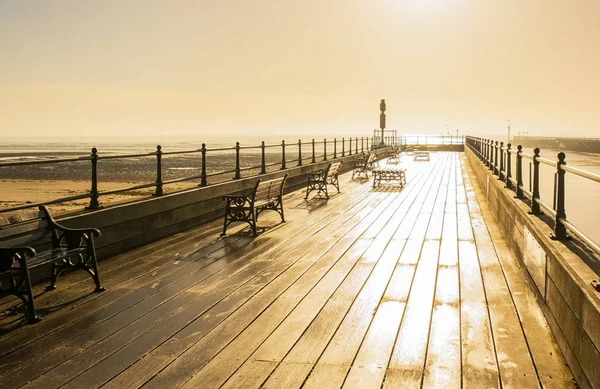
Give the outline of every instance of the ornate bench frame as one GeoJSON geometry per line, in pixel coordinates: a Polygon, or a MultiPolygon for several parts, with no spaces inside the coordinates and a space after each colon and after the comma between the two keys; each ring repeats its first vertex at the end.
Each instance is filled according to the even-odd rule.
{"type": "Polygon", "coordinates": [[[30,270],[47,264],[52,263],[52,271],[51,282],[47,289],[51,290],[56,288],[56,283],[59,277],[67,269],[78,269],[86,271],[92,278],[96,286],[95,291],[100,292],[104,291],[100,281],[94,242],[94,237],[100,237],[100,231],[95,228],[86,228],[76,229],[64,227],[54,220],[46,206],[41,205],[39,214],[35,219],[23,221],[19,220],[9,225],[5,219],[0,220],[0,247],[0,272],[0,294],[12,294],[20,298],[26,306],[28,319],[31,324],[40,320],[36,310],[30,274],[30,270]],[[41,244],[48,241],[48,236],[52,247],[48,250],[38,252],[30,245],[41,244]]]}
{"type": "Polygon", "coordinates": [[[326,199],[329,199],[327,186],[332,185],[337,188],[337,193],[340,193],[338,176],[342,165],[342,161],[328,164],[327,169],[321,169],[315,172],[307,174],[308,181],[305,199],[307,199],[310,192],[317,190],[317,195],[324,194],[326,199]]]}
{"type": "Polygon", "coordinates": [[[251,227],[254,235],[257,235],[257,229],[256,224],[259,214],[266,210],[270,210],[278,212],[281,217],[281,221],[285,222],[282,196],[283,194],[283,188],[288,175],[267,181],[258,180],[252,191],[244,195],[227,195],[223,197],[226,202],[225,214],[223,232],[221,236],[225,235],[229,225],[234,222],[247,222],[251,227]]]}

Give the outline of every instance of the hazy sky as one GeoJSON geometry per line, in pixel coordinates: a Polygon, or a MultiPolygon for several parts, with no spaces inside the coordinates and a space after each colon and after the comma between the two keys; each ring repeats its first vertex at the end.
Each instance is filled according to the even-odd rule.
{"type": "Polygon", "coordinates": [[[514,135],[525,130],[531,135],[584,135],[600,137],[600,0],[265,0],[0,0],[0,138],[32,135],[79,136],[235,134],[281,134],[295,137],[315,133],[365,135],[378,125],[378,101],[385,97],[388,107],[388,126],[403,132],[456,133],[503,132],[510,118],[514,135]]]}

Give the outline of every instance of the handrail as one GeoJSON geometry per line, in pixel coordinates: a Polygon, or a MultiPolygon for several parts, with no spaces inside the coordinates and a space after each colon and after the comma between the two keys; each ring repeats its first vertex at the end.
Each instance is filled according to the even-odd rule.
{"type": "Polygon", "coordinates": [[[485,166],[489,167],[493,174],[498,175],[500,179],[504,180],[508,189],[515,190],[517,198],[527,197],[531,202],[531,214],[539,216],[541,208],[554,218],[554,238],[558,240],[568,239],[567,230],[573,235],[585,242],[595,253],[600,254],[600,247],[586,235],[567,220],[565,209],[565,173],[569,172],[595,182],[600,182],[600,175],[567,165],[565,161],[566,155],[562,151],[558,155],[558,160],[554,161],[539,156],[540,148],[534,149],[534,155],[522,152],[522,145],[517,146],[517,152],[512,149],[510,144],[503,148],[489,139],[466,136],[465,145],[470,148],[485,166]],[[539,164],[543,164],[555,168],[554,205],[550,205],[541,200],[539,192],[539,183],[540,179],[539,164]],[[522,182],[522,159],[532,160],[533,164],[533,185],[533,191],[526,189],[522,182]],[[494,148],[497,150],[506,151],[508,161],[512,154],[516,154],[516,179],[512,177],[511,164],[507,164],[506,169],[502,166],[503,160],[501,160],[501,167],[498,171],[497,153],[494,157],[494,148]]]}
{"type": "Polygon", "coordinates": [[[566,165],[561,165],[561,169],[567,172],[569,172],[581,177],[587,178],[596,182],[600,182],[600,175],[585,171],[581,169],[574,167],[566,165]]]}
{"type": "MultiPolygon", "coordinates": [[[[91,189],[88,194],[65,197],[42,203],[26,204],[0,209],[0,213],[11,212],[34,207],[44,204],[51,204],[88,198],[90,202],[86,209],[94,210],[100,208],[99,198],[102,196],[155,187],[154,196],[164,195],[163,186],[187,181],[200,180],[199,186],[209,186],[209,178],[233,174],[233,179],[241,179],[243,173],[254,175],[266,174],[268,169],[275,167],[287,169],[287,164],[295,164],[300,167],[305,163],[315,163],[363,153],[373,148],[381,146],[380,141],[372,137],[336,137],[327,139],[304,141],[300,139],[296,142],[267,144],[263,142],[258,145],[243,146],[238,143],[234,146],[209,148],[204,143],[200,149],[165,151],[158,144],[156,151],[141,153],[117,154],[100,155],[97,148],[93,148],[91,154],[72,158],[45,159],[30,161],[0,162],[0,168],[15,167],[87,161],[91,161],[91,189]],[[98,191],[98,161],[109,160],[114,160],[148,157],[155,158],[156,172],[156,181],[121,188],[98,191]],[[201,173],[167,180],[162,180],[164,156],[187,155],[198,155],[200,160],[198,164],[201,173]],[[232,153],[235,167],[230,170],[208,171],[207,163],[212,153],[232,153]],[[241,167],[241,150],[254,150],[253,158],[260,157],[260,164],[241,167]],[[279,161],[273,162],[267,162],[266,155],[272,156],[279,154],[279,161]],[[297,157],[286,161],[286,155],[297,157]],[[267,154],[266,149],[272,149],[267,154]]],[[[385,147],[398,144],[399,138],[386,138],[385,147]]]]}

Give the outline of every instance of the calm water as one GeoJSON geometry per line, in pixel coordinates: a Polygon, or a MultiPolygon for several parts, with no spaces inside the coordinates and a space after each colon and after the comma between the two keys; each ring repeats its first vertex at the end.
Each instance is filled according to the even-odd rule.
{"type": "MultiPolygon", "coordinates": [[[[267,163],[278,164],[281,160],[281,140],[286,139],[286,160],[294,166],[293,160],[298,159],[298,139],[278,136],[239,136],[231,137],[205,136],[199,141],[189,138],[166,138],[142,142],[135,140],[122,139],[87,142],[59,141],[36,142],[17,140],[0,144],[0,162],[7,161],[58,158],[73,156],[89,155],[91,148],[96,147],[100,155],[133,154],[155,152],[157,144],[162,144],[163,152],[199,149],[204,141],[209,149],[233,147],[238,140],[241,146],[258,146],[262,140],[273,147],[267,148],[267,163]]],[[[596,242],[600,242],[600,202],[597,194],[600,189],[600,184],[566,173],[566,208],[568,220],[582,230],[596,242]]],[[[99,173],[101,180],[114,181],[153,181],[154,157],[141,157],[124,160],[104,160],[99,173]]],[[[90,176],[88,161],[34,167],[25,171],[14,168],[5,168],[0,171],[0,178],[63,179],[67,177],[73,179],[88,180],[90,176]]],[[[200,174],[200,153],[163,157],[164,180],[200,174]]],[[[567,164],[595,173],[600,175],[600,154],[567,152],[567,164]]],[[[234,150],[208,152],[208,173],[231,170],[233,166],[234,150]]],[[[555,170],[551,166],[541,165],[540,174],[540,190],[542,200],[552,207],[553,203],[554,176],[555,170]]],[[[407,136],[408,143],[448,143],[457,141],[457,137],[437,136],[407,136]]],[[[241,168],[260,164],[260,149],[250,149],[241,151],[241,168]]],[[[302,136],[302,158],[311,157],[312,149],[310,142],[313,137],[318,142],[323,142],[323,136],[302,136]]],[[[523,171],[524,186],[529,187],[529,161],[524,160],[523,171]]],[[[542,150],[541,157],[556,161],[557,150],[542,150]]],[[[315,153],[320,156],[323,152],[323,144],[315,146],[315,153]]],[[[333,144],[327,144],[327,154],[333,153],[333,144]]],[[[341,153],[341,137],[337,137],[338,141],[337,152],[341,153]]],[[[349,143],[347,138],[344,151],[348,152],[349,143]]],[[[532,150],[524,148],[525,152],[532,154],[532,150]]],[[[356,143],[352,142],[352,150],[356,149],[356,143]]],[[[327,141],[332,141],[334,137],[328,137],[327,141]]],[[[359,149],[361,145],[360,139],[358,143],[359,149]]]]}

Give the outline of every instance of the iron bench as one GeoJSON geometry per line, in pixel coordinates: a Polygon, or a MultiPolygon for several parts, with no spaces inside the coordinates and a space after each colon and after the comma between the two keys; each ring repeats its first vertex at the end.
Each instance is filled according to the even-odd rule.
{"type": "Polygon", "coordinates": [[[388,164],[396,164],[400,163],[400,159],[401,149],[399,145],[394,145],[396,146],[393,146],[387,161],[388,164]]]}
{"type": "Polygon", "coordinates": [[[94,242],[94,237],[100,237],[100,231],[95,228],[86,228],[76,229],[64,227],[54,220],[47,207],[41,205],[38,213],[34,219],[24,221],[18,218],[10,222],[4,218],[0,220],[0,294],[11,294],[20,298],[25,305],[29,322],[33,323],[40,320],[36,310],[30,274],[30,270],[52,263],[51,284],[46,288],[50,290],[55,289],[58,278],[66,269],[80,269],[89,273],[96,286],[95,291],[100,292],[104,291],[100,281],[94,242]],[[32,246],[45,248],[36,251],[32,246]]]}
{"type": "Polygon", "coordinates": [[[278,212],[281,217],[281,221],[285,223],[282,197],[284,185],[288,175],[286,173],[285,176],[267,181],[258,180],[252,191],[244,195],[227,195],[223,197],[226,202],[224,225],[221,236],[225,235],[229,225],[234,222],[247,222],[251,227],[254,235],[258,234],[256,224],[259,215],[262,211],[271,210],[278,212]]]}
{"type": "Polygon", "coordinates": [[[317,195],[324,193],[326,198],[329,199],[327,187],[328,185],[332,185],[336,187],[338,193],[340,193],[338,177],[341,167],[342,161],[334,163],[330,163],[326,169],[321,169],[315,172],[309,173],[307,174],[308,180],[305,199],[307,199],[310,192],[317,190],[317,195]]]}
{"type": "Polygon", "coordinates": [[[373,170],[373,187],[381,184],[381,181],[397,181],[402,188],[406,184],[405,169],[397,167],[387,167],[385,168],[379,168],[373,170]]]}
{"type": "Polygon", "coordinates": [[[352,179],[354,179],[355,173],[358,178],[363,173],[367,179],[368,177],[368,171],[372,169],[376,161],[377,156],[373,151],[372,153],[366,154],[361,158],[355,161],[352,174],[352,179]]]}

